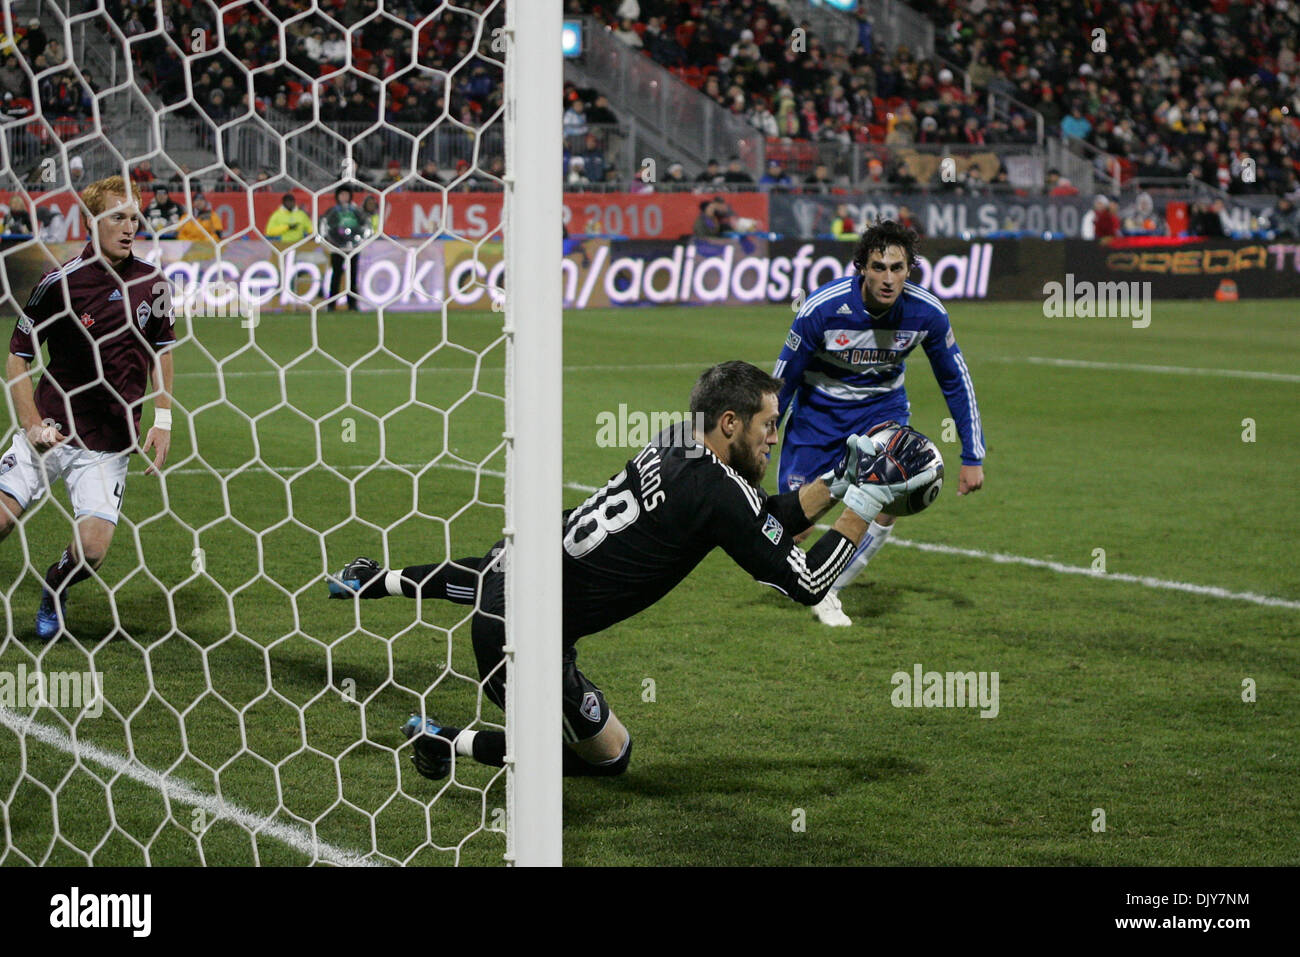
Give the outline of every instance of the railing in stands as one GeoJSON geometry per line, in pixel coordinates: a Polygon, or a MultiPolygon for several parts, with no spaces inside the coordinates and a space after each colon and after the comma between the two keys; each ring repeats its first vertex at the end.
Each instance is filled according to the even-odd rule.
{"type": "Polygon", "coordinates": [[[593,88],[607,95],[620,122],[627,123],[636,145],[638,166],[642,157],[656,158],[660,166],[659,176],[668,162],[680,161],[693,176],[711,157],[725,162],[729,156],[737,155],[755,180],[763,173],[764,143],[762,135],[742,118],[730,113],[647,56],[626,46],[595,18],[584,17],[584,45],[583,56],[565,61],[565,79],[579,86],[593,88]]]}

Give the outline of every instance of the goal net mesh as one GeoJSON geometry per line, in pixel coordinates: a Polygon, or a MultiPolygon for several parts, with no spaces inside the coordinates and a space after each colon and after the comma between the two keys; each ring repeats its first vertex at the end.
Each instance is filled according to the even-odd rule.
{"type": "MultiPolygon", "coordinates": [[[[87,239],[72,193],[102,176],[132,175],[151,206],[134,252],[161,267],[174,286],[176,329],[173,444],[161,478],[143,474],[148,456],[132,456],[120,519],[104,565],[70,590],[65,634],[47,643],[34,636],[43,578],[70,538],[74,516],[62,481],[31,505],[0,550],[5,637],[0,647],[0,864],[497,864],[506,850],[506,772],[464,760],[441,782],[417,775],[401,728],[411,713],[479,729],[503,729],[505,716],[483,696],[469,636],[473,607],[426,599],[327,600],[327,576],[363,554],[390,568],[483,556],[501,536],[505,513],[507,335],[501,315],[505,9],[501,0],[138,2],[6,3],[4,56],[14,52],[25,87],[4,112],[0,196],[13,214],[28,209],[34,237],[7,236],[0,248],[5,316],[14,321],[42,272],[79,254],[87,239]],[[338,250],[321,240],[322,220],[346,185],[365,218],[338,250]],[[268,238],[268,222],[291,194],[312,228],[268,238]],[[209,209],[220,219],[218,239],[185,228],[209,209]],[[46,41],[38,55],[27,38],[37,30],[46,41]],[[343,288],[328,299],[335,271],[343,288]]],[[[145,398],[141,433],[153,422],[151,394],[145,398]]]]}

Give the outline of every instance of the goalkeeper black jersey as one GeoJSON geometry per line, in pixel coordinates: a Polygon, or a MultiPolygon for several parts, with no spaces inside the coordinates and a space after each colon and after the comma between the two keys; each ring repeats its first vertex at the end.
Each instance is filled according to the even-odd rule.
{"type": "Polygon", "coordinates": [[[795,544],[793,537],[810,526],[795,492],[771,496],[750,484],[703,445],[693,442],[687,423],[667,428],[582,505],[564,514],[564,626],[566,643],[606,628],[649,607],[674,588],[713,548],[721,546],[750,576],[809,606],[820,601],[855,553],[854,543],[837,532],[827,532],[807,554],[795,544]]]}

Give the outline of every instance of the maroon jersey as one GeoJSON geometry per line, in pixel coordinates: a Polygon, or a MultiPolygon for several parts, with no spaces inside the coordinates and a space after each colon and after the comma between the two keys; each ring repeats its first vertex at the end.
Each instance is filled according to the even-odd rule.
{"type": "Polygon", "coordinates": [[[35,391],[36,408],[43,419],[53,420],[74,443],[90,450],[111,452],[135,450],[143,395],[147,392],[154,354],[176,342],[169,286],[159,269],[131,255],[120,271],[112,269],[88,244],[79,256],[46,273],[37,284],[19,317],[10,342],[10,352],[31,362],[44,342],[49,348],[49,363],[35,391]]]}

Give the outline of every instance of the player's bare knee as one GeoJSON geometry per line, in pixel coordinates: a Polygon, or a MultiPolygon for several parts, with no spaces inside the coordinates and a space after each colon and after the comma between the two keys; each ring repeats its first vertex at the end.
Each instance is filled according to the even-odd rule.
{"type": "Polygon", "coordinates": [[[794,541],[798,544],[804,541],[812,534],[813,528],[810,527],[799,533],[794,536],[794,541]]]}

